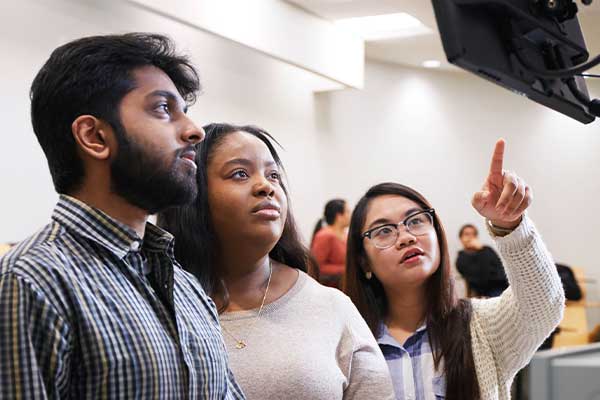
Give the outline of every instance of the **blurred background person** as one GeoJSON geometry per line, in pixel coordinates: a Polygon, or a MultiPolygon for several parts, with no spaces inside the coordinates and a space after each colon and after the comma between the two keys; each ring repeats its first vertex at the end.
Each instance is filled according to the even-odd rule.
{"type": "Polygon", "coordinates": [[[501,260],[495,251],[491,247],[482,245],[478,238],[478,230],[473,224],[466,224],[459,230],[459,237],[463,246],[463,250],[459,251],[456,262],[456,266],[458,271],[466,281],[468,285],[467,293],[468,297],[494,297],[498,296],[508,287],[508,283],[501,260]]]}
{"type": "MultiPolygon", "coordinates": [[[[565,293],[565,299],[571,301],[579,301],[583,297],[581,289],[577,281],[573,271],[569,266],[562,264],[556,263],[556,267],[565,293]]],[[[557,334],[560,333],[560,327],[556,327],[555,329],[539,348],[538,350],[546,350],[553,347],[554,339],[557,334]]]]}
{"type": "Polygon", "coordinates": [[[345,271],[346,251],[347,229],[349,225],[351,213],[346,201],[342,199],[333,199],[326,203],[323,216],[316,224],[311,242],[311,252],[318,263],[319,271],[319,280],[323,285],[339,288],[341,287],[341,279],[345,271]]]}

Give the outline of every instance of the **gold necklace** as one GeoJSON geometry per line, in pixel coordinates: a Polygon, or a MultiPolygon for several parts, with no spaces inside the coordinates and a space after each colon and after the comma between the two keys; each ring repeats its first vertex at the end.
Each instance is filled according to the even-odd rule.
{"type": "MultiPolygon", "coordinates": [[[[270,285],[272,274],[272,264],[269,258],[269,275],[266,288],[263,296],[262,301],[257,314],[253,322],[247,331],[251,331],[251,328],[255,325],[259,318],[263,309],[270,285]]],[[[245,341],[235,336],[223,325],[221,325],[224,332],[228,334],[235,342],[235,349],[244,349],[247,345],[245,341]]]]}

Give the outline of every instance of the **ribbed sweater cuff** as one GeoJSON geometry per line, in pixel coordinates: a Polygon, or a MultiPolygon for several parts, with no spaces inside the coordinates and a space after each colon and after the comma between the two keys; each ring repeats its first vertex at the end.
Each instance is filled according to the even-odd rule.
{"type": "Polygon", "coordinates": [[[487,224],[486,225],[490,234],[495,241],[499,251],[502,253],[506,252],[510,253],[522,249],[531,239],[535,230],[535,226],[527,214],[524,214],[521,222],[514,231],[503,237],[493,235],[487,224]]]}

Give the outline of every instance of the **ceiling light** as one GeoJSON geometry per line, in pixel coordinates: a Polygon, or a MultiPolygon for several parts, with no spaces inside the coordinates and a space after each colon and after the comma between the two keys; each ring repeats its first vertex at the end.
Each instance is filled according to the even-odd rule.
{"type": "Polygon", "coordinates": [[[423,67],[428,68],[439,68],[441,64],[440,61],[436,60],[427,60],[422,63],[422,65],[423,67]]]}
{"type": "Polygon", "coordinates": [[[433,32],[419,20],[410,14],[404,13],[389,14],[343,19],[335,21],[337,25],[348,31],[357,34],[367,41],[407,37],[431,33],[433,32]]]}

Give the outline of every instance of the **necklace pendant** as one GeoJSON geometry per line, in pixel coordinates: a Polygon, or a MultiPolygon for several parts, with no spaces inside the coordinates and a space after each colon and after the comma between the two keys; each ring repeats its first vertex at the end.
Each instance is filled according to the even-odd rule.
{"type": "Polygon", "coordinates": [[[246,347],[246,343],[242,340],[237,340],[235,345],[236,349],[242,349],[246,347]]]}

